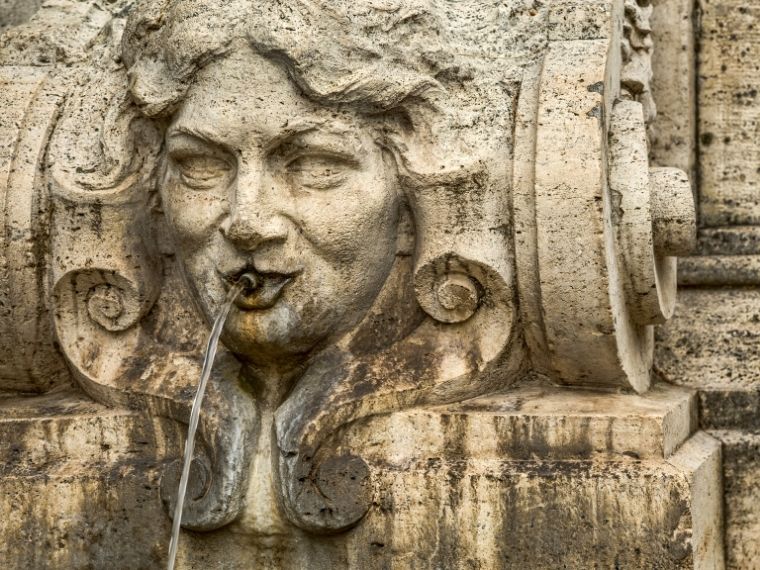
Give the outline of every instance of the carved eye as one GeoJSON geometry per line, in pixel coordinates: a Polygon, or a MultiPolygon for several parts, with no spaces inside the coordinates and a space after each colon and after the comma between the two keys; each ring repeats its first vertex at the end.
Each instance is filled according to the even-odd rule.
{"type": "Polygon", "coordinates": [[[352,166],[351,162],[345,158],[327,155],[302,155],[287,163],[287,173],[293,183],[299,186],[317,190],[326,190],[334,188],[344,183],[347,178],[347,172],[352,166]]]}
{"type": "Polygon", "coordinates": [[[200,189],[206,189],[215,187],[224,184],[228,179],[233,169],[229,162],[217,157],[207,155],[194,154],[188,155],[171,156],[173,163],[183,183],[191,188],[200,189]]]}

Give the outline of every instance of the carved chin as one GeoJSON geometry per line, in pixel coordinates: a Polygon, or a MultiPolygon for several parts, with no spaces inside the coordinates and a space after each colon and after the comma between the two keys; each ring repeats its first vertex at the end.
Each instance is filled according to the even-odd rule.
{"type": "Polygon", "coordinates": [[[319,325],[319,320],[307,320],[289,305],[281,303],[270,309],[247,311],[233,308],[224,329],[222,342],[235,354],[249,360],[267,362],[277,358],[282,365],[296,364],[323,342],[330,334],[319,325]]]}

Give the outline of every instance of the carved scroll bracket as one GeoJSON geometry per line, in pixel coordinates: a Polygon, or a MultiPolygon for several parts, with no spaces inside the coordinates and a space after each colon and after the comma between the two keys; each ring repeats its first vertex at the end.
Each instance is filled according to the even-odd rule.
{"type": "MultiPolygon", "coordinates": [[[[50,142],[47,159],[49,175],[43,191],[53,205],[49,243],[51,263],[46,272],[52,289],[52,309],[56,337],[74,378],[92,398],[107,405],[128,407],[187,423],[201,365],[203,323],[187,309],[180,278],[170,258],[163,257],[154,232],[152,183],[162,142],[156,127],[143,119],[128,99],[126,72],[107,53],[120,45],[114,38],[104,37],[106,57],[86,65],[90,77],[73,88],[50,142]]],[[[237,375],[240,364],[227,354],[230,365],[222,368],[232,378],[214,382],[206,398],[199,428],[200,443],[192,481],[197,493],[187,499],[183,516],[184,525],[195,530],[210,530],[229,524],[244,509],[248,469],[256,426],[256,407],[237,375]]],[[[169,469],[161,484],[165,504],[172,505],[171,488],[176,492],[175,470],[169,469]]],[[[121,26],[118,19],[112,26],[117,37],[121,26]]]]}
{"type": "Polygon", "coordinates": [[[23,392],[39,392],[68,381],[65,363],[53,345],[53,332],[50,322],[46,274],[49,261],[45,245],[50,225],[50,202],[46,193],[44,171],[39,167],[43,163],[51,131],[55,128],[67,88],[65,79],[47,69],[28,66],[9,66],[0,68],[0,103],[3,108],[3,120],[0,126],[0,207],[0,390],[17,390],[23,392]]]}
{"type": "Polygon", "coordinates": [[[598,14],[608,15],[591,34],[572,18],[557,23],[543,61],[524,84],[518,112],[515,176],[515,224],[518,231],[517,262],[521,307],[534,369],[562,383],[629,388],[644,392],[649,386],[653,347],[653,324],[662,322],[672,314],[675,296],[675,255],[688,251],[694,242],[695,209],[683,173],[650,171],[647,157],[646,120],[641,102],[621,101],[621,76],[631,70],[624,66],[626,42],[632,33],[630,3],[600,1],[598,14]],[[567,62],[584,62],[581,67],[567,62]]]}

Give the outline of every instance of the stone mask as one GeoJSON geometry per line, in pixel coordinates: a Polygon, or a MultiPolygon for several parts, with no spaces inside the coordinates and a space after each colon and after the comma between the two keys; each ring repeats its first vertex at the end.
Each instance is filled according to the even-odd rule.
{"type": "Polygon", "coordinates": [[[195,467],[200,492],[188,504],[184,520],[190,529],[217,529],[240,515],[265,400],[255,387],[260,380],[278,387],[272,405],[278,490],[287,517],[300,528],[316,532],[340,531],[359,521],[370,505],[370,474],[358,451],[340,447],[340,434],[365,417],[414,406],[454,402],[506,388],[531,370],[562,383],[648,389],[653,327],[672,313],[676,254],[689,249],[694,227],[688,184],[678,172],[649,171],[646,155],[646,122],[640,101],[622,101],[619,50],[628,20],[622,11],[594,32],[599,40],[576,42],[573,18],[516,8],[503,18],[474,2],[453,13],[443,3],[287,2],[146,0],[114,20],[93,48],[93,59],[70,72],[65,103],[57,94],[42,112],[58,118],[47,145],[44,193],[52,206],[46,238],[51,262],[44,269],[55,338],[74,377],[95,400],[136,407],[186,422],[207,326],[230,285],[244,270],[257,272],[264,284],[258,294],[240,297],[223,334],[226,348],[211,385],[201,427],[203,451],[195,467]],[[567,56],[585,63],[568,76],[567,56]],[[310,10],[319,10],[318,27],[310,10]]]}

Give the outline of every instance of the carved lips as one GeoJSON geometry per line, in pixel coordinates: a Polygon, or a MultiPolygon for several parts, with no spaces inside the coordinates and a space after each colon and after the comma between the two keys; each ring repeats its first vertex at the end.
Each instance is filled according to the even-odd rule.
{"type": "Polygon", "coordinates": [[[256,278],[256,284],[252,287],[246,287],[236,298],[234,303],[239,310],[262,310],[271,308],[278,301],[287,285],[296,277],[299,272],[288,273],[270,272],[260,272],[249,266],[240,269],[223,275],[226,282],[230,284],[237,282],[246,273],[253,274],[256,278]]]}

